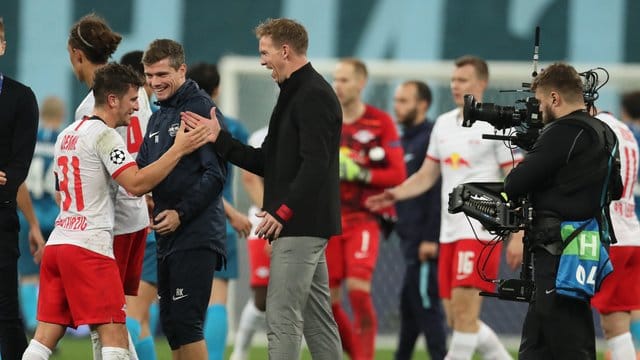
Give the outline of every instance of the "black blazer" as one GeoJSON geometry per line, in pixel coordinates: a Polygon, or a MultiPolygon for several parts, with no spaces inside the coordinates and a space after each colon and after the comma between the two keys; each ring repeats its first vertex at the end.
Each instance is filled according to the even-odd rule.
{"type": "Polygon", "coordinates": [[[342,117],[341,108],[332,88],[321,75],[314,70],[309,62],[292,74],[290,78],[279,84],[281,91],[271,117],[267,136],[260,149],[253,148],[233,139],[227,131],[221,131],[215,146],[221,156],[234,164],[263,177],[265,186],[263,206],[264,210],[279,220],[284,226],[280,236],[310,236],[326,238],[341,233],[338,159],[342,117]]]}

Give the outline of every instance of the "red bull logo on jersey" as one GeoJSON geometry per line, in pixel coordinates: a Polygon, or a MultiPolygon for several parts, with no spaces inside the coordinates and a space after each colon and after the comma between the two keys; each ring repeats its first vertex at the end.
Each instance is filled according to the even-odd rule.
{"type": "Polygon", "coordinates": [[[463,166],[466,167],[470,167],[470,163],[464,158],[459,155],[461,154],[456,153],[452,153],[449,157],[444,159],[443,163],[449,166],[454,169],[455,169],[459,168],[463,166]]]}
{"type": "Polygon", "coordinates": [[[56,227],[60,227],[69,230],[80,230],[84,231],[88,225],[87,220],[85,216],[74,216],[70,217],[62,218],[56,220],[55,225],[56,227]]]}
{"type": "Polygon", "coordinates": [[[352,137],[357,141],[363,144],[365,144],[375,139],[376,135],[370,131],[366,129],[361,129],[354,133],[352,137]]]}

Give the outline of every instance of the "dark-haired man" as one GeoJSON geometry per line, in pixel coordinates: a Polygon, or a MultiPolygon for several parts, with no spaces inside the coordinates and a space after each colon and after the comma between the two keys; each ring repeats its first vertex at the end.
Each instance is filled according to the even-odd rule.
{"type": "MultiPolygon", "coordinates": [[[[154,205],[152,227],[156,234],[158,257],[158,293],[160,300],[160,315],[162,327],[172,350],[174,359],[207,359],[207,351],[203,333],[203,328],[215,270],[221,270],[225,263],[225,216],[222,201],[222,193],[226,172],[224,163],[211,146],[207,146],[182,159],[178,167],[153,189],[154,205]]],[[[142,59],[147,80],[159,101],[160,109],[152,115],[136,162],[143,167],[160,157],[173,144],[180,122],[180,113],[188,110],[207,117],[215,105],[209,94],[200,89],[194,81],[186,78],[186,68],[184,51],[181,45],[173,40],[159,39],[152,42],[146,50],[142,59]]]]}
{"type": "Polygon", "coordinates": [[[87,324],[97,330],[102,347],[101,354],[103,359],[129,359],[128,337],[125,325],[125,304],[124,291],[113,249],[114,201],[117,186],[111,179],[131,193],[139,196],[149,191],[174,168],[182,157],[202,145],[207,136],[207,129],[202,127],[185,134],[183,126],[177,130],[177,142],[159,160],[140,171],[114,127],[127,125],[132,114],[138,106],[138,90],[143,81],[130,67],[111,63],[97,71],[94,78],[95,105],[92,116],[75,122],[60,133],[55,145],[55,173],[61,198],[60,210],[55,227],[47,243],[41,266],[41,283],[38,306],[38,324],[34,337],[22,358],[28,360],[47,359],[67,328],[87,324]]]}
{"type": "Polygon", "coordinates": [[[533,258],[535,291],[524,322],[518,359],[595,359],[595,331],[589,300],[598,289],[603,277],[610,273],[607,252],[602,245],[610,241],[608,229],[610,225],[604,211],[611,199],[619,199],[622,193],[622,183],[618,167],[614,166],[619,160],[615,133],[603,122],[590,116],[585,107],[582,80],[574,68],[566,64],[557,63],[548,67],[535,78],[531,88],[539,102],[545,128],[521,163],[510,172],[505,181],[505,191],[512,200],[524,195],[529,195],[535,214],[527,248],[533,258]],[[584,280],[579,273],[586,273],[584,280]]]}
{"type": "MultiPolygon", "coordinates": [[[[438,275],[437,268],[438,242],[440,230],[440,180],[431,189],[417,197],[396,204],[398,219],[395,229],[399,236],[406,266],[401,294],[400,305],[401,322],[398,346],[395,356],[396,360],[411,359],[416,341],[420,334],[424,334],[431,359],[436,360],[444,359],[446,352],[446,338],[445,319],[441,301],[438,292],[438,275]]],[[[409,176],[418,171],[426,154],[433,125],[427,118],[427,113],[432,102],[432,95],[429,86],[421,81],[413,80],[404,82],[396,89],[394,97],[394,108],[396,119],[402,130],[401,140],[405,155],[405,165],[409,176]]]]}
{"type": "MultiPolygon", "coordinates": [[[[38,105],[33,91],[28,87],[16,81],[0,72],[0,123],[4,130],[0,136],[0,326],[0,352],[3,359],[18,359],[27,345],[24,329],[20,316],[18,297],[18,274],[17,263],[19,255],[18,239],[19,223],[16,207],[18,189],[26,178],[35,147],[38,122],[38,105]]],[[[0,56],[5,54],[6,42],[3,19],[0,17],[0,56]]]]}

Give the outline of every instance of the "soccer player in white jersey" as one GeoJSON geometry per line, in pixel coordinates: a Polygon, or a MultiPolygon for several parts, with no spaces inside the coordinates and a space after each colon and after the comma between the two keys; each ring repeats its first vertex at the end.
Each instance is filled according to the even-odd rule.
{"type": "MultiPolygon", "coordinates": [[[[456,60],[451,82],[451,91],[457,108],[438,117],[433,128],[426,157],[420,169],[401,184],[367,200],[367,206],[375,210],[418,195],[430,189],[441,174],[442,178],[442,216],[439,246],[438,284],[448,322],[453,329],[453,334],[446,359],[470,359],[476,350],[486,359],[512,359],[491,328],[479,320],[482,301],[478,291],[495,291],[495,285],[480,278],[476,269],[480,268],[488,278],[497,278],[501,245],[489,255],[489,259],[479,257],[484,244],[478,241],[487,242],[494,237],[484,229],[480,223],[472,219],[473,229],[469,226],[464,214],[449,214],[447,210],[448,195],[457,184],[469,182],[501,181],[503,177],[522,157],[503,146],[502,142],[482,139],[482,134],[493,132],[493,127],[486,123],[477,123],[471,128],[461,127],[463,99],[465,94],[471,94],[480,101],[488,83],[488,66],[484,60],[471,56],[464,56],[456,60]]],[[[521,234],[512,237],[507,250],[507,261],[513,269],[521,263],[522,255],[521,234]]]]}
{"type": "Polygon", "coordinates": [[[639,153],[638,144],[629,127],[608,113],[600,113],[596,117],[607,124],[615,133],[618,141],[621,164],[620,173],[623,179],[623,193],[620,200],[612,201],[610,205],[610,212],[612,224],[618,242],[610,247],[609,255],[614,269],[613,273],[605,279],[599,291],[591,300],[592,306],[598,310],[601,315],[601,325],[605,336],[612,360],[635,359],[636,355],[630,329],[632,311],[640,309],[640,282],[635,280],[640,274],[640,224],[635,212],[634,190],[639,163],[639,153]]]}
{"type": "MultiPolygon", "coordinates": [[[[116,197],[114,232],[114,253],[123,283],[125,295],[134,297],[138,294],[147,235],[150,221],[145,200],[127,193],[123,187],[119,187],[116,197]]],[[[89,89],[93,88],[94,76],[96,70],[106,65],[109,58],[117,48],[121,40],[121,36],[111,30],[105,20],[91,13],[82,18],[72,26],[69,34],[68,45],[70,60],[73,70],[79,80],[85,83],[89,89]]],[[[123,126],[116,129],[125,141],[127,150],[135,159],[139,148],[141,146],[151,112],[149,101],[144,87],[140,87],[138,97],[139,107],[132,117],[128,126],[123,126]]],[[[75,118],[76,122],[86,116],[90,116],[95,103],[94,92],[90,91],[75,111],[75,118]]],[[[98,333],[93,332],[91,336],[94,347],[99,346],[96,341],[98,333]]],[[[131,348],[134,360],[137,356],[133,350],[135,342],[132,341],[131,348]]]]}
{"type": "Polygon", "coordinates": [[[123,140],[113,128],[128,124],[132,114],[138,107],[138,89],[144,82],[130,67],[110,63],[96,72],[94,82],[95,106],[90,117],[74,122],[61,133],[56,142],[55,155],[57,187],[61,196],[61,211],[56,220],[56,226],[46,245],[41,268],[41,285],[38,307],[38,326],[33,339],[22,358],[28,360],[47,359],[67,328],[87,324],[96,329],[103,347],[101,351],[102,359],[129,359],[127,335],[125,324],[125,302],[123,286],[113,252],[114,197],[119,184],[132,194],[143,195],[160,182],[177,164],[182,157],[207,142],[208,131],[203,125],[185,134],[184,125],[180,127],[173,146],[156,162],[140,170],[127,150],[123,140]]]}

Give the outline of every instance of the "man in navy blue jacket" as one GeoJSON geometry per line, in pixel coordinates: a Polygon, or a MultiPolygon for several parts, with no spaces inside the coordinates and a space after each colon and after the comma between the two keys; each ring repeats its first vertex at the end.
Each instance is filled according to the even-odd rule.
{"type": "MultiPolygon", "coordinates": [[[[160,314],[162,327],[172,350],[174,359],[207,359],[207,352],[203,334],[203,325],[210,294],[214,270],[220,270],[225,262],[225,217],[221,197],[225,176],[224,162],[219,158],[211,147],[204,147],[183,158],[169,176],[153,189],[154,209],[151,229],[156,230],[158,258],[158,293],[160,300],[160,314]]],[[[161,39],[153,41],[145,52],[142,60],[147,80],[159,100],[160,109],[150,118],[145,138],[138,155],[137,162],[141,168],[156,160],[172,145],[180,124],[180,111],[190,111],[207,116],[215,105],[208,94],[201,90],[194,81],[186,79],[186,69],[184,51],[180,44],[171,40],[161,39]]]]}
{"type": "MultiPolygon", "coordinates": [[[[446,354],[446,332],[443,308],[438,294],[437,267],[438,242],[440,229],[440,181],[429,190],[416,198],[396,203],[398,219],[395,229],[401,240],[401,244],[406,266],[400,304],[401,324],[398,347],[395,356],[396,360],[411,359],[416,340],[420,334],[424,334],[431,359],[442,360],[446,354]]],[[[426,154],[433,124],[427,120],[426,114],[432,101],[431,91],[424,82],[414,80],[405,82],[396,89],[394,100],[394,108],[396,119],[402,128],[402,144],[405,154],[405,162],[408,176],[415,173],[421,166],[426,154]]]]}

